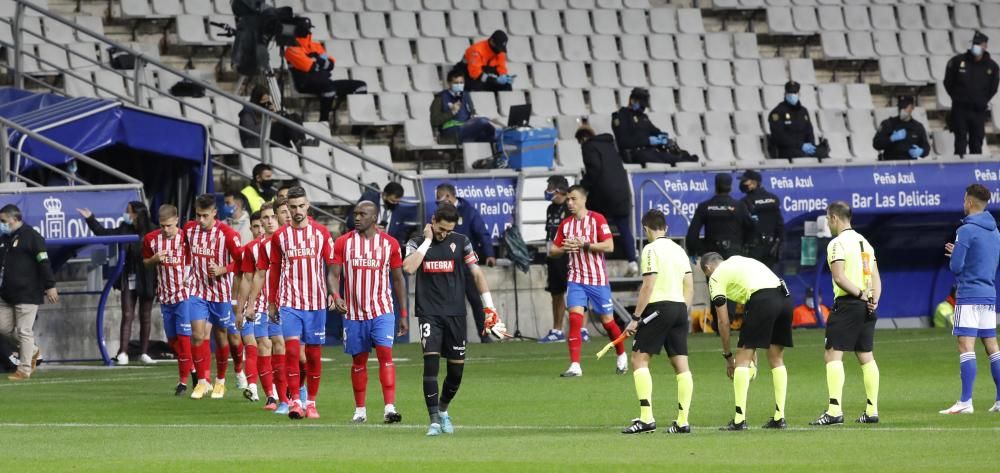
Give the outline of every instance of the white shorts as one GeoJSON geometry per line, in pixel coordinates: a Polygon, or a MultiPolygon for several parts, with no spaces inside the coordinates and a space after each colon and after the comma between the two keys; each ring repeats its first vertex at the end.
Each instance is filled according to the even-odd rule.
{"type": "Polygon", "coordinates": [[[996,337],[997,319],[997,315],[994,305],[956,305],[954,315],[954,322],[953,335],[958,336],[985,338],[996,337]]]}

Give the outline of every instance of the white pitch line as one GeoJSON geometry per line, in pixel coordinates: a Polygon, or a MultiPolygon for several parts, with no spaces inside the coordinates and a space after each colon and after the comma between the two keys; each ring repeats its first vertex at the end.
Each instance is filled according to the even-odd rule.
{"type": "Polygon", "coordinates": [[[100,378],[75,379],[27,381],[16,382],[0,384],[0,388],[17,387],[27,387],[45,385],[74,384],[115,382],[120,381],[149,380],[154,379],[168,378],[172,377],[176,378],[176,374],[171,375],[167,374],[154,375],[150,374],[139,374],[132,376],[123,376],[100,378]]]}
{"type": "MultiPolygon", "coordinates": [[[[372,424],[361,426],[353,424],[194,424],[187,423],[173,424],[82,423],[0,423],[0,428],[61,428],[74,429],[78,428],[139,429],[224,429],[251,428],[292,430],[296,429],[328,429],[332,430],[347,429],[407,429],[411,430],[426,429],[424,425],[413,424],[393,425],[372,424]]],[[[930,427],[891,427],[886,426],[860,429],[820,427],[815,428],[801,427],[789,427],[785,431],[801,432],[806,431],[825,432],[829,431],[858,433],[897,432],[999,432],[1000,427],[958,427],[952,428],[930,427]]],[[[484,431],[502,431],[506,430],[525,431],[591,431],[600,432],[617,430],[618,426],[566,426],[512,425],[470,425],[468,426],[457,426],[457,430],[484,431]]],[[[708,433],[727,434],[717,431],[715,427],[702,427],[694,426],[694,431],[708,433]]]]}

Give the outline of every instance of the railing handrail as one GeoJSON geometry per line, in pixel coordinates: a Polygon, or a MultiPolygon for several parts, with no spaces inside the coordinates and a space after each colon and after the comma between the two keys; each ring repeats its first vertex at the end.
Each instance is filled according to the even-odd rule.
{"type": "MultiPolygon", "coordinates": [[[[15,58],[15,64],[21,63],[21,54],[32,57],[59,72],[81,78],[75,74],[23,49],[21,37],[26,32],[51,44],[57,44],[31,31],[25,30],[21,27],[19,19],[23,16],[25,9],[33,10],[41,16],[65,25],[73,31],[86,35],[105,47],[113,47],[136,57],[135,77],[131,77],[100,62],[66,48],[70,53],[87,61],[106,71],[112,71],[125,80],[133,82],[135,93],[127,97],[106,88],[99,84],[93,84],[106,93],[145,110],[150,108],[137,100],[143,88],[153,90],[163,97],[168,97],[182,105],[212,118],[218,122],[260,135],[262,154],[267,155],[270,148],[274,143],[265,133],[268,127],[264,126],[261,130],[248,130],[236,123],[209,110],[203,109],[180,98],[162,92],[144,81],[140,67],[152,65],[182,80],[191,81],[217,96],[254,111],[264,117],[264,122],[277,122],[310,138],[359,159],[367,165],[387,172],[393,180],[417,181],[415,177],[404,174],[385,164],[364,154],[361,150],[342,144],[286,118],[279,113],[263,108],[221,88],[168,66],[155,58],[111,39],[24,0],[14,0],[17,8],[14,19],[10,22],[16,50],[20,52],[15,58]]],[[[317,161],[301,152],[281,146],[286,150],[294,154],[300,159],[313,164],[330,173],[339,175],[358,182],[361,187],[373,189],[364,179],[347,175],[333,167],[330,162],[317,161]]],[[[233,150],[236,154],[264,162],[261,158],[215,138],[210,132],[210,142],[233,150]]],[[[31,77],[15,67],[15,83],[23,84],[23,77],[31,77]]],[[[350,201],[326,188],[320,190],[339,200],[350,201]]],[[[54,87],[43,84],[51,90],[59,90],[54,87]]],[[[299,173],[289,173],[293,178],[299,173]]],[[[302,183],[308,182],[299,178],[302,183]]]]}

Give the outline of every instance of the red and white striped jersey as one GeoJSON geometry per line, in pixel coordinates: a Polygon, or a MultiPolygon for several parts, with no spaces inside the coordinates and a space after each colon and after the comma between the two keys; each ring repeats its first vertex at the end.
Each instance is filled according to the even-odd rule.
{"type": "MultiPolygon", "coordinates": [[[[269,259],[269,253],[271,245],[271,239],[266,236],[262,236],[247,244],[244,248],[244,252],[241,261],[241,273],[255,273],[259,270],[268,271],[270,266],[269,259]]],[[[267,299],[269,292],[269,279],[265,278],[264,284],[255,301],[247,302],[253,305],[255,313],[267,313],[267,299]]]]}
{"type": "MultiPolygon", "coordinates": [[[[553,243],[558,246],[563,246],[566,240],[579,239],[592,244],[602,242],[612,238],[610,228],[604,216],[594,211],[588,211],[586,215],[581,219],[571,216],[563,220],[558,229],[553,243]]],[[[569,253],[569,268],[568,281],[588,285],[603,286],[608,284],[604,254],[580,250],[579,252],[569,253]]]]}
{"type": "Polygon", "coordinates": [[[384,314],[394,313],[390,282],[390,271],[402,267],[402,258],[399,243],[385,232],[378,231],[372,238],[366,238],[355,230],[339,237],[334,244],[333,264],[343,266],[345,297],[348,308],[346,316],[348,320],[369,320],[384,314]]]}
{"type": "Polygon", "coordinates": [[[198,297],[211,302],[229,302],[235,299],[232,290],[234,273],[239,267],[241,252],[241,247],[239,234],[226,224],[217,221],[213,227],[206,231],[195,221],[190,221],[184,226],[191,255],[191,276],[189,280],[189,288],[193,297],[198,297]],[[209,272],[210,264],[226,266],[228,271],[224,276],[214,278],[209,272]]]}
{"type": "Polygon", "coordinates": [[[150,258],[161,252],[165,252],[166,256],[161,259],[156,268],[157,282],[157,296],[162,304],[176,304],[189,298],[189,291],[187,285],[190,269],[190,256],[183,230],[178,231],[174,238],[168,239],[160,229],[151,232],[144,236],[143,247],[143,259],[150,258]]]}
{"type": "Polygon", "coordinates": [[[270,250],[269,293],[269,301],[281,307],[288,307],[301,310],[319,310],[327,308],[326,264],[332,263],[332,253],[333,241],[328,229],[311,220],[305,228],[295,228],[290,225],[283,226],[272,237],[270,250]]]}

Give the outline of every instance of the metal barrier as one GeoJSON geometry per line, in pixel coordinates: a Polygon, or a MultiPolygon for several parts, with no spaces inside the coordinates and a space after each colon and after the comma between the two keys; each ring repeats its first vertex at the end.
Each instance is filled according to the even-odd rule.
{"type": "MultiPolygon", "coordinates": [[[[23,88],[26,82],[59,94],[69,95],[65,83],[62,89],[24,72],[24,58],[33,59],[59,73],[94,86],[99,94],[109,96],[136,107],[149,110],[152,98],[169,99],[201,116],[210,117],[215,124],[257,135],[261,147],[259,156],[249,152],[237,143],[227,143],[216,136],[216,131],[209,127],[210,144],[223,151],[214,154],[235,154],[241,158],[269,164],[276,170],[294,178],[300,175],[301,171],[275,166],[271,157],[272,147],[277,147],[324,171],[358,183],[359,187],[378,191],[360,178],[348,175],[334,168],[329,161],[319,161],[293,148],[287,147],[270,139],[270,130],[273,125],[280,124],[360,160],[368,167],[386,171],[393,181],[415,181],[414,177],[402,174],[390,166],[369,157],[357,149],[337,142],[296,123],[277,113],[261,107],[211,84],[172,68],[146,54],[114,41],[24,0],[13,0],[16,4],[16,15],[11,19],[0,18],[0,23],[11,24],[13,44],[0,41],[0,47],[12,48],[14,65],[0,64],[5,69],[12,74],[16,88],[23,88]],[[78,36],[90,38],[102,49],[115,48],[135,57],[134,69],[126,73],[50,40],[42,35],[24,28],[22,24],[26,10],[32,10],[36,16],[65,25],[78,36]],[[242,127],[238,122],[219,115],[214,111],[188,102],[163,91],[167,78],[190,81],[204,88],[216,103],[228,101],[232,108],[239,107],[253,111],[262,117],[261,129],[255,130],[242,127]],[[78,68],[64,68],[25,48],[25,34],[45,43],[66,49],[71,57],[85,62],[97,70],[108,72],[120,77],[126,86],[123,93],[81,74],[78,68]],[[160,88],[153,83],[154,77],[160,80],[160,88]]],[[[355,203],[334,190],[305,179],[298,179],[301,185],[310,187],[328,195],[336,202],[347,204],[355,203]]],[[[251,180],[245,171],[222,165],[230,172],[251,180]]],[[[344,221],[330,213],[317,209],[329,217],[344,221]]]]}

